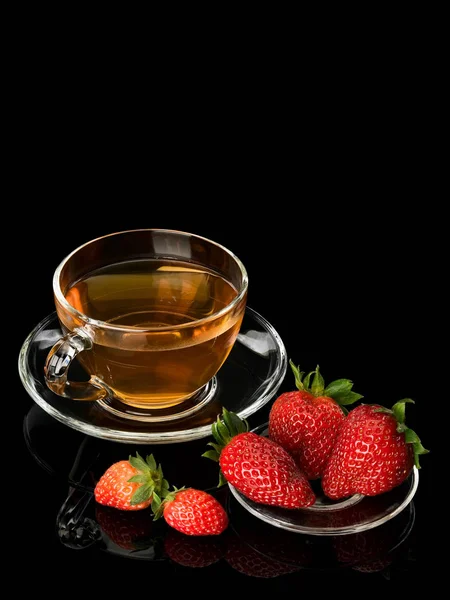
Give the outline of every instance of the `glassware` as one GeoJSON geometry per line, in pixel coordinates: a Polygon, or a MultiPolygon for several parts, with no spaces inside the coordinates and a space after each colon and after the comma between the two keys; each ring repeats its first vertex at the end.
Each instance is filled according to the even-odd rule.
{"type": "Polygon", "coordinates": [[[44,367],[46,384],[56,394],[73,400],[100,401],[104,409],[125,414],[131,419],[156,420],[166,417],[166,409],[185,404],[185,410],[172,412],[181,416],[212,399],[215,393],[214,377],[225,361],[235,342],[245,311],[248,282],[245,266],[234,254],[219,244],[196,235],[170,230],[142,229],[111,234],[91,241],[73,251],[56,269],[53,280],[55,304],[63,335],[50,350],[44,367]],[[89,375],[89,381],[69,381],[67,372],[76,357],[89,375]]]}
{"type": "MultiPolygon", "coordinates": [[[[223,406],[236,413],[242,418],[247,418],[269,402],[276,394],[285,376],[287,363],[286,352],[282,341],[275,329],[260,315],[247,306],[238,337],[228,358],[217,374],[214,385],[215,393],[212,399],[201,405],[195,405],[193,411],[183,415],[180,411],[189,410],[184,404],[168,409],[155,421],[130,418],[126,411],[133,410],[128,407],[121,411],[114,405],[110,405],[108,410],[103,410],[103,402],[74,402],[52,392],[46,385],[43,368],[48,352],[61,336],[61,329],[56,313],[51,314],[36,327],[25,340],[19,356],[19,371],[24,387],[35,403],[57,420],[74,429],[95,437],[127,443],[150,444],[163,444],[188,441],[208,437],[211,433],[211,425],[222,411],[223,406]]],[[[73,368],[70,375],[75,379],[77,374],[73,368]]]]}

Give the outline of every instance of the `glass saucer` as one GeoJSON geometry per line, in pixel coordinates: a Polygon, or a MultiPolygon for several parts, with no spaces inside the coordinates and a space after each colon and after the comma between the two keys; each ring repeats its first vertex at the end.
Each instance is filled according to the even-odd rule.
{"type": "MultiPolygon", "coordinates": [[[[368,530],[383,524],[393,518],[406,508],[413,498],[417,490],[419,479],[418,469],[414,467],[409,477],[401,485],[386,493],[372,497],[357,495],[335,502],[318,495],[316,503],[312,506],[304,509],[292,510],[269,506],[256,503],[244,496],[229,483],[229,488],[235,499],[250,513],[259,519],[276,527],[299,533],[320,536],[330,536],[354,534],[368,530]]],[[[255,429],[255,433],[262,435],[267,435],[267,423],[255,429]]]]}
{"type": "Polygon", "coordinates": [[[79,402],[58,396],[49,390],[45,384],[43,368],[48,352],[62,334],[56,313],[49,315],[32,331],[23,344],[19,358],[19,372],[24,387],[33,400],[45,411],[57,420],[74,429],[95,437],[127,443],[150,444],[163,444],[188,441],[208,437],[211,432],[211,425],[224,406],[229,410],[235,412],[242,418],[249,417],[272,399],[277,392],[285,376],[287,364],[286,353],[282,340],[273,327],[258,313],[247,307],[239,335],[229,356],[217,374],[213,384],[214,392],[209,402],[187,417],[159,422],[150,422],[135,420],[103,408],[99,402],[79,402]]]}

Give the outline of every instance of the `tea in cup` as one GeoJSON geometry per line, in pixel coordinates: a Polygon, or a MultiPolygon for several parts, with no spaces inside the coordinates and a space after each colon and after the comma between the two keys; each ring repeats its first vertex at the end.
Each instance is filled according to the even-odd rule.
{"type": "Polygon", "coordinates": [[[116,233],[88,242],[71,253],[58,267],[52,279],[56,309],[64,335],[54,346],[48,356],[45,368],[46,384],[56,394],[76,400],[97,400],[113,398],[128,406],[140,409],[165,409],[179,405],[202,390],[220,369],[235,343],[245,311],[248,281],[245,267],[234,254],[219,244],[196,235],[170,230],[144,229],[116,233]],[[89,382],[74,382],[68,380],[68,369],[75,356],[90,376],[89,382]]]}

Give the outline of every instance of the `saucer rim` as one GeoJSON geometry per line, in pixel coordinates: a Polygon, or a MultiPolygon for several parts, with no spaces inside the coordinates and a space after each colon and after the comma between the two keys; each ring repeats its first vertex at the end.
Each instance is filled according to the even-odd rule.
{"type": "MultiPolygon", "coordinates": [[[[317,536],[328,536],[347,535],[359,533],[369,530],[384,524],[399,514],[410,504],[414,497],[418,488],[419,480],[419,471],[415,465],[409,477],[412,477],[411,485],[404,499],[398,507],[391,512],[366,524],[341,526],[328,529],[323,527],[309,527],[293,524],[288,522],[279,517],[271,517],[258,511],[256,507],[248,503],[246,498],[231,484],[228,484],[231,492],[236,501],[246,510],[256,518],[278,528],[304,535],[305,534],[317,536]]],[[[262,505],[266,509],[270,510],[270,506],[262,505]]],[[[308,508],[298,510],[307,511],[308,508]]]]}
{"type": "MultiPolygon", "coordinates": [[[[47,413],[60,422],[78,431],[94,437],[123,443],[156,444],[180,443],[208,437],[211,433],[211,424],[201,426],[175,432],[130,432],[120,431],[106,427],[101,427],[82,422],[69,416],[65,416],[58,410],[46,402],[35,387],[34,382],[41,384],[34,376],[29,368],[27,359],[30,346],[38,332],[47,326],[53,320],[58,318],[55,310],[35,326],[23,343],[19,353],[18,364],[19,375],[23,386],[31,398],[47,413]]],[[[280,356],[270,382],[261,395],[254,402],[237,413],[243,420],[255,413],[271,400],[281,386],[287,370],[287,353],[283,342],[277,331],[263,316],[253,309],[247,306],[244,313],[248,314],[273,336],[277,343],[277,349],[280,356]]]]}

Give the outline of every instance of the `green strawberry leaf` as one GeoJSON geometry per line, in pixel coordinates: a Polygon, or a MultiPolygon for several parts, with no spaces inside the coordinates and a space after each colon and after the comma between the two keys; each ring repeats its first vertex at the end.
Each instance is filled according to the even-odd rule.
{"type": "Polygon", "coordinates": [[[169,484],[167,480],[165,479],[163,479],[161,485],[161,493],[162,497],[164,497],[166,496],[169,489],[169,484]]]}
{"type": "Polygon", "coordinates": [[[219,482],[217,486],[219,488],[228,483],[222,471],[220,469],[219,474],[219,482]]]}
{"type": "Polygon", "coordinates": [[[210,446],[215,449],[217,453],[220,454],[223,448],[224,447],[218,444],[212,443],[214,442],[210,442],[206,445],[210,446]]]}
{"type": "Polygon", "coordinates": [[[158,520],[162,515],[163,513],[164,508],[164,504],[159,496],[155,493],[154,492],[151,505],[151,509],[154,515],[154,521],[158,520]]]}
{"type": "Polygon", "coordinates": [[[353,381],[346,379],[339,379],[330,383],[326,388],[323,394],[332,398],[341,406],[348,405],[352,404],[358,400],[362,399],[364,397],[362,395],[352,391],[351,390],[353,386],[353,381]]]}
{"type": "Polygon", "coordinates": [[[299,390],[305,390],[303,382],[302,384],[302,380],[304,373],[305,372],[300,371],[300,367],[295,366],[295,365],[291,359],[289,363],[293,372],[295,380],[296,386],[299,390]]]}
{"type": "Polygon", "coordinates": [[[208,450],[202,454],[202,457],[205,457],[217,462],[219,461],[220,455],[216,450],[208,450]]]}
{"type": "Polygon", "coordinates": [[[393,413],[391,409],[388,409],[384,407],[381,407],[374,409],[374,412],[378,413],[382,413],[392,415],[393,413]]]}
{"type": "Polygon", "coordinates": [[[363,396],[362,395],[352,391],[351,391],[346,394],[347,395],[340,396],[337,400],[338,404],[342,406],[346,406],[352,404],[357,401],[363,398],[363,396]]]}
{"type": "Polygon", "coordinates": [[[211,429],[213,437],[218,444],[221,445],[223,444],[223,440],[221,438],[219,433],[217,429],[216,422],[215,422],[211,424],[211,429]]]}
{"type": "Polygon", "coordinates": [[[391,410],[383,407],[378,408],[375,412],[379,412],[392,415],[394,416],[397,422],[396,432],[403,433],[405,437],[405,442],[410,444],[413,446],[414,456],[414,462],[417,469],[420,469],[419,456],[430,452],[422,444],[417,434],[405,424],[405,412],[406,404],[411,403],[415,404],[413,400],[409,398],[405,398],[394,404],[391,410]]]}
{"type": "Polygon", "coordinates": [[[218,430],[222,439],[223,439],[225,444],[226,444],[230,441],[231,437],[229,433],[228,429],[224,422],[218,417],[216,424],[218,430]]]}
{"type": "Polygon", "coordinates": [[[420,467],[419,456],[430,452],[425,448],[424,448],[417,434],[412,430],[406,427],[404,431],[406,443],[410,443],[413,445],[415,466],[419,469],[422,467],[420,467]]]}
{"type": "Polygon", "coordinates": [[[160,506],[162,502],[161,498],[160,497],[157,493],[154,493],[153,495],[152,502],[152,506],[154,502],[157,506],[160,506]]]}
{"type": "Polygon", "coordinates": [[[217,417],[217,421],[211,425],[212,432],[217,442],[223,446],[227,446],[227,429],[220,419],[221,418],[217,417]]]}
{"type": "Polygon", "coordinates": [[[140,453],[136,453],[136,457],[130,456],[129,457],[129,461],[132,466],[138,470],[144,472],[148,472],[149,470],[149,466],[139,454],[140,453]]]}
{"type": "Polygon", "coordinates": [[[146,484],[141,486],[136,490],[131,499],[130,502],[131,505],[136,505],[146,501],[150,498],[154,490],[154,485],[146,484]]]}
{"type": "Polygon", "coordinates": [[[245,419],[241,419],[236,413],[227,411],[229,416],[229,417],[233,423],[237,432],[237,434],[246,432],[249,430],[249,426],[247,421],[245,419]]]}
{"type": "Polygon", "coordinates": [[[392,406],[392,411],[398,423],[404,423],[405,421],[405,405],[406,403],[410,403],[414,404],[415,403],[412,399],[408,398],[406,398],[399,401],[392,406]]]}
{"type": "Polygon", "coordinates": [[[347,379],[339,379],[332,382],[326,387],[324,391],[324,395],[335,399],[335,396],[344,395],[350,391],[353,385],[352,381],[347,379]]]}
{"type": "Polygon", "coordinates": [[[303,381],[303,388],[308,391],[310,391],[310,380],[312,376],[313,375],[315,374],[315,370],[310,372],[306,375],[306,376],[303,381]]]}
{"type": "Polygon", "coordinates": [[[231,417],[231,413],[225,408],[223,408],[222,412],[222,416],[224,423],[228,429],[227,434],[228,435],[232,437],[233,437],[239,433],[238,429],[235,422],[231,417]]]}
{"type": "Polygon", "coordinates": [[[127,481],[131,483],[147,484],[148,482],[148,476],[147,476],[143,474],[138,474],[133,476],[127,481]]]}
{"type": "Polygon", "coordinates": [[[314,396],[321,396],[323,393],[325,385],[324,380],[319,370],[319,366],[317,366],[315,372],[315,373],[311,387],[311,392],[312,392],[314,396]]]}
{"type": "Polygon", "coordinates": [[[146,457],[146,462],[149,468],[154,471],[155,470],[157,470],[157,465],[153,455],[151,454],[146,457]]]}

